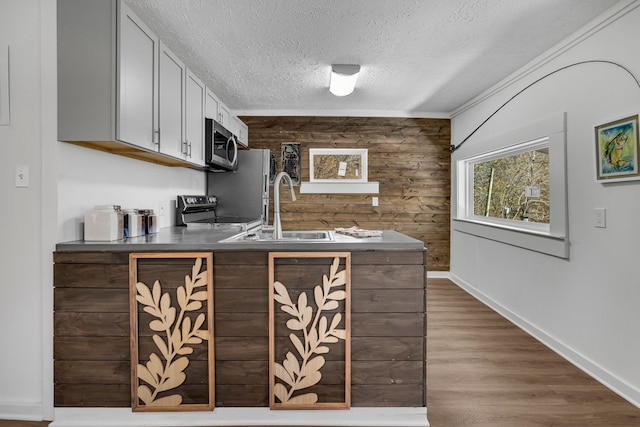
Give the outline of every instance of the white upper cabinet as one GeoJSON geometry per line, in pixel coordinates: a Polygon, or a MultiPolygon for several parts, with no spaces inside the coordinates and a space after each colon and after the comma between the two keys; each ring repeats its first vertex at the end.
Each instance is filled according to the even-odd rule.
{"type": "Polygon", "coordinates": [[[228,107],[221,102],[219,102],[218,107],[218,120],[225,128],[229,129],[231,125],[230,118],[231,120],[231,115],[230,115],[228,107]]]}
{"type": "Polygon", "coordinates": [[[212,119],[218,121],[219,121],[218,109],[219,107],[219,100],[215,94],[208,88],[206,88],[206,99],[205,114],[206,118],[212,119]]]}
{"type": "Polygon", "coordinates": [[[247,125],[243,122],[236,116],[232,116],[230,120],[230,125],[229,129],[236,137],[238,143],[245,147],[248,147],[248,129],[247,125]]]}
{"type": "Polygon", "coordinates": [[[237,123],[238,131],[237,135],[238,139],[238,143],[244,146],[244,147],[248,147],[249,145],[248,134],[248,127],[243,121],[238,118],[237,119],[237,123]]]}
{"type": "Polygon", "coordinates": [[[206,87],[194,74],[187,70],[186,89],[186,109],[185,113],[186,133],[186,138],[185,138],[187,149],[186,153],[188,161],[198,164],[204,165],[205,153],[204,147],[205,135],[205,109],[206,87]]]}
{"type": "Polygon", "coordinates": [[[206,90],[206,117],[217,121],[239,138],[243,140],[240,143],[246,147],[248,146],[248,126],[231,114],[228,107],[208,88],[206,90]],[[239,137],[244,134],[244,139],[239,137]]]}
{"type": "Polygon", "coordinates": [[[185,100],[186,66],[160,41],[159,62],[159,122],[160,152],[178,158],[185,158],[186,153],[184,124],[185,118],[185,100]]]}
{"type": "Polygon", "coordinates": [[[228,124],[226,127],[237,139],[239,127],[238,129],[238,120],[235,116],[231,116],[228,124]]]}
{"type": "Polygon", "coordinates": [[[57,27],[58,50],[57,54],[58,104],[58,139],[62,141],[76,142],[93,141],[115,141],[116,81],[115,57],[114,57],[117,20],[115,1],[90,2],[65,0],[58,0],[57,27]]]}
{"type": "Polygon", "coordinates": [[[117,61],[118,66],[117,79],[118,86],[117,119],[117,139],[132,144],[153,150],[159,145],[157,114],[158,109],[157,94],[159,40],[155,35],[125,4],[121,2],[119,15],[117,61]]]}
{"type": "Polygon", "coordinates": [[[229,127],[231,118],[229,110],[196,76],[189,72],[186,65],[162,43],[159,39],[122,0],[57,0],[58,96],[58,139],[87,147],[172,166],[185,166],[201,169],[204,164],[205,115],[229,127]]]}

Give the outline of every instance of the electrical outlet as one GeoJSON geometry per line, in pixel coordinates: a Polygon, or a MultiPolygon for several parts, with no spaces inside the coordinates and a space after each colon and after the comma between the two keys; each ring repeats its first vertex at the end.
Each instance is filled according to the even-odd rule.
{"type": "Polygon", "coordinates": [[[598,228],[606,228],[606,209],[604,208],[595,208],[594,211],[594,226],[598,228]]]}
{"type": "Polygon", "coordinates": [[[372,197],[372,206],[377,207],[378,205],[378,197],[372,197]]]}
{"type": "Polygon", "coordinates": [[[164,228],[173,225],[174,218],[172,218],[172,213],[170,210],[171,205],[171,201],[165,200],[161,201],[155,201],[153,204],[153,208],[158,220],[158,228],[164,228]]]}

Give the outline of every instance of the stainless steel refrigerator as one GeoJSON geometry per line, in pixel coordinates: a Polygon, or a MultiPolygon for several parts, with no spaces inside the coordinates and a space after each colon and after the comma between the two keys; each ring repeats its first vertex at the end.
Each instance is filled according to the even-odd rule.
{"type": "Polygon", "coordinates": [[[238,170],[231,172],[208,172],[207,181],[207,195],[215,195],[217,199],[217,217],[236,217],[262,219],[263,226],[269,223],[269,186],[276,169],[272,167],[271,151],[261,149],[251,149],[249,150],[238,150],[238,170]]]}

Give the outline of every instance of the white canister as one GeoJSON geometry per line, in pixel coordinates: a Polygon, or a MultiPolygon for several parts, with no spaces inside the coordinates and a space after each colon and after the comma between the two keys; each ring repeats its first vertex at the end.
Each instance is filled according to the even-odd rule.
{"type": "Polygon", "coordinates": [[[135,209],[127,209],[123,211],[124,217],[124,227],[123,232],[124,238],[142,236],[145,234],[144,222],[143,221],[143,216],[138,214],[138,211],[135,209]]]}
{"type": "Polygon", "coordinates": [[[101,205],[95,207],[94,210],[85,213],[84,220],[84,240],[89,241],[111,241],[123,239],[123,228],[124,218],[119,205],[101,205]]]}

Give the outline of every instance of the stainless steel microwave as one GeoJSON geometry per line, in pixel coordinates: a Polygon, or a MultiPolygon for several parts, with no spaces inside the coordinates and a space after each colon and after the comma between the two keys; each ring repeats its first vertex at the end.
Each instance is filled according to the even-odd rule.
{"type": "Polygon", "coordinates": [[[237,154],[238,150],[237,141],[233,134],[221,124],[210,118],[206,118],[205,123],[205,161],[208,166],[215,170],[232,171],[237,170],[238,160],[237,154]]]}

